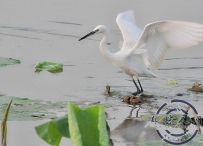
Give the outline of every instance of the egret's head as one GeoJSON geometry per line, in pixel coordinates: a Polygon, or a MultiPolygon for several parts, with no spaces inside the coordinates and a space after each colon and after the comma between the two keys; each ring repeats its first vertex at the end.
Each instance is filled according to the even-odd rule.
{"type": "Polygon", "coordinates": [[[79,41],[84,39],[95,34],[102,33],[103,33],[108,30],[106,26],[102,25],[98,25],[100,26],[97,26],[94,30],[83,37],[78,40],[79,41]]]}

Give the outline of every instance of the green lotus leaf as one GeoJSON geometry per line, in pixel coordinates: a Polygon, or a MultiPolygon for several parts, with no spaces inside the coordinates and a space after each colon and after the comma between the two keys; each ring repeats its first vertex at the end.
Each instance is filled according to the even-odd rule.
{"type": "Polygon", "coordinates": [[[7,66],[7,65],[20,64],[21,63],[20,60],[12,59],[13,58],[8,58],[0,57],[0,67],[7,66]]]}
{"type": "Polygon", "coordinates": [[[104,107],[102,106],[91,106],[83,110],[81,109],[77,106],[69,102],[68,105],[68,116],[61,117],[51,121],[35,127],[36,133],[37,131],[38,136],[51,145],[58,146],[60,143],[61,138],[64,137],[70,138],[71,137],[72,142],[74,146],[108,146],[109,144],[109,139],[107,131],[107,127],[106,125],[104,107]]]}
{"type": "Polygon", "coordinates": [[[83,110],[78,107],[75,105],[69,102],[68,105],[68,118],[70,134],[71,139],[74,146],[108,146],[109,144],[109,139],[106,127],[105,115],[104,108],[103,106],[91,106],[83,110]]]}
{"type": "Polygon", "coordinates": [[[49,109],[53,109],[53,108],[57,109],[61,109],[61,104],[60,106],[50,102],[51,103],[44,103],[43,101],[31,100],[27,98],[20,98],[11,96],[1,95],[0,96],[0,118],[2,118],[4,113],[3,112],[6,108],[7,105],[10,101],[11,100],[13,101],[9,111],[8,120],[16,120],[20,121],[25,120],[34,120],[51,119],[56,117],[56,113],[52,112],[48,112],[49,109]]]}
{"type": "Polygon", "coordinates": [[[7,104],[9,102],[11,101],[9,100],[13,100],[12,104],[16,105],[15,104],[17,105],[20,104],[32,103],[33,101],[27,98],[20,98],[11,96],[1,95],[0,96],[0,105],[7,104]]]}
{"type": "Polygon", "coordinates": [[[56,119],[43,124],[35,127],[35,129],[39,137],[41,138],[46,142],[51,145],[55,146],[59,146],[60,142],[62,137],[65,137],[70,138],[69,129],[68,121],[68,117],[66,116],[64,116],[56,119]]]}
{"type": "Polygon", "coordinates": [[[52,73],[58,73],[63,71],[63,64],[61,63],[57,63],[49,62],[43,61],[45,62],[40,62],[35,65],[36,72],[40,72],[40,71],[44,70],[48,71],[52,73]]]}

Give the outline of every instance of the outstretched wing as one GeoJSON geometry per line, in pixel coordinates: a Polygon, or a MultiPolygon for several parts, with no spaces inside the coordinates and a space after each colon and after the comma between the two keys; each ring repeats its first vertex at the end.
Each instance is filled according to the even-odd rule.
{"type": "Polygon", "coordinates": [[[146,50],[146,53],[144,53],[144,59],[145,63],[148,67],[150,64],[153,68],[158,69],[160,66],[168,49],[171,48],[178,49],[182,49],[190,47],[194,45],[196,45],[201,41],[203,41],[203,25],[195,23],[190,22],[178,21],[160,21],[158,22],[157,22],[146,25],[137,43],[132,50],[133,52],[131,53],[135,53],[140,51],[138,50],[146,50]]]}
{"type": "Polygon", "coordinates": [[[134,18],[133,11],[125,11],[127,12],[119,13],[116,19],[116,21],[121,31],[123,38],[123,42],[122,49],[132,49],[134,45],[135,45],[139,38],[141,34],[142,30],[138,28],[135,24],[135,20],[134,18]]]}

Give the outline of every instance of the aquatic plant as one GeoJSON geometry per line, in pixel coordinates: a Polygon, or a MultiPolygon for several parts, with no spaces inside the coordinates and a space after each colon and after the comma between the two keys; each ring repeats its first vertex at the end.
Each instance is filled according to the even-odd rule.
{"type": "Polygon", "coordinates": [[[7,123],[6,125],[9,110],[12,102],[12,100],[11,100],[8,105],[4,113],[4,114],[1,124],[1,142],[2,146],[6,146],[6,142],[7,132],[7,123]]]}
{"type": "Polygon", "coordinates": [[[7,66],[7,65],[20,64],[21,63],[20,60],[12,59],[13,58],[8,58],[0,57],[0,67],[7,66]]]}
{"type": "Polygon", "coordinates": [[[95,145],[100,146],[108,146],[110,142],[109,135],[107,131],[107,127],[104,109],[104,108],[105,107],[96,105],[94,106],[90,106],[84,109],[84,110],[75,105],[70,102],[68,102],[68,115],[51,121],[43,124],[36,127],[35,128],[38,135],[40,137],[46,142],[51,145],[58,146],[59,146],[62,137],[71,138],[72,144],[75,146],[80,146],[85,145],[91,146],[95,145]]]}
{"type": "Polygon", "coordinates": [[[43,61],[45,62],[40,62],[35,65],[36,72],[39,72],[45,70],[52,73],[58,73],[63,71],[63,64],[61,63],[57,63],[49,62],[43,61]]]}

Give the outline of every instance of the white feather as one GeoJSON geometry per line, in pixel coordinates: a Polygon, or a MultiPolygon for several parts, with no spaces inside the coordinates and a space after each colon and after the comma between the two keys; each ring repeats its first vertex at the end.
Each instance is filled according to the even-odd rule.
{"type": "Polygon", "coordinates": [[[159,68],[163,60],[166,53],[169,48],[180,49],[182,49],[190,47],[196,45],[201,41],[203,41],[203,25],[195,23],[190,22],[178,21],[158,21],[160,22],[151,23],[145,26],[145,27],[138,41],[134,47],[132,49],[132,53],[136,54],[137,50],[141,49],[145,49],[147,50],[145,54],[143,56],[148,59],[148,63],[146,63],[146,66],[149,66],[149,64],[154,68],[157,69],[159,68]]]}
{"type": "Polygon", "coordinates": [[[121,31],[123,38],[123,42],[122,49],[133,49],[131,48],[135,45],[139,38],[141,34],[142,30],[138,28],[135,24],[135,20],[134,18],[133,11],[127,11],[123,13],[119,13],[116,19],[116,21],[121,31]]]}

